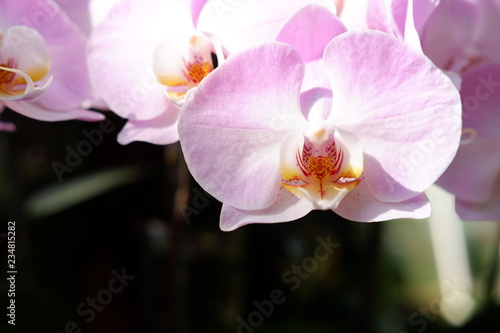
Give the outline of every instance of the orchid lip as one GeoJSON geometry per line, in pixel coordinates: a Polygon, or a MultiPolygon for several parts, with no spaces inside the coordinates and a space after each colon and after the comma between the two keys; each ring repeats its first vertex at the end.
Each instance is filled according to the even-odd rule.
{"type": "Polygon", "coordinates": [[[166,95],[174,105],[181,107],[184,103],[187,91],[199,85],[200,82],[224,61],[227,55],[221,44],[215,37],[210,34],[198,31],[185,38],[176,38],[165,40],[159,44],[155,52],[154,59],[154,72],[158,81],[165,86],[165,91],[166,95]]]}
{"type": "Polygon", "coordinates": [[[49,77],[47,81],[41,86],[36,85],[28,74],[20,70],[2,65],[0,67],[0,99],[9,101],[18,100],[33,100],[39,97],[51,84],[53,77],[49,77]]]}
{"type": "Polygon", "coordinates": [[[320,128],[311,125],[311,130],[307,131],[302,135],[302,139],[295,137],[291,145],[286,144],[282,145],[280,166],[282,175],[281,186],[293,194],[310,202],[314,208],[323,210],[336,208],[347,194],[358,185],[361,180],[362,168],[362,154],[356,145],[348,152],[349,146],[347,141],[343,142],[342,138],[334,131],[329,130],[325,127],[320,128]],[[290,146],[295,146],[295,161],[291,160],[290,146]]]}
{"type": "Polygon", "coordinates": [[[43,37],[36,31],[27,27],[15,26],[8,29],[5,35],[0,29],[0,100],[14,101],[15,100],[33,100],[39,97],[50,85],[52,81],[52,76],[48,76],[50,69],[50,64],[48,52],[43,37]],[[19,43],[18,38],[21,33],[26,33],[26,29],[31,30],[32,36],[26,43],[19,43]]]}

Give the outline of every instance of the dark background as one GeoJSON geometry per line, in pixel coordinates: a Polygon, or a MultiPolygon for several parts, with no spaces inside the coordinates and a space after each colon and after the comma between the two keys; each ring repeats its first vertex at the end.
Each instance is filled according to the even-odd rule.
{"type": "MultiPolygon", "coordinates": [[[[498,240],[488,243],[469,236],[469,251],[475,283],[492,288],[478,288],[473,296],[477,301],[477,307],[471,318],[461,327],[454,327],[438,315],[427,319],[417,313],[438,297],[435,266],[426,221],[393,221],[369,224],[346,221],[332,212],[314,211],[299,221],[268,225],[250,225],[231,232],[220,232],[218,221],[221,204],[204,192],[190,176],[182,159],[179,145],[159,146],[138,142],[123,147],[116,142],[116,136],[125,121],[110,113],[106,115],[115,126],[92,151],[59,182],[53,168],[54,161],[66,165],[67,146],[74,149],[86,138],[81,131],[99,130],[99,124],[74,121],[50,123],[29,119],[8,110],[1,115],[1,120],[16,123],[17,132],[0,134],[0,233],[7,233],[7,221],[16,221],[16,326],[7,325],[8,285],[5,277],[0,280],[3,313],[0,328],[1,332],[181,332],[395,332],[500,332],[500,307],[492,294],[498,281],[498,257],[484,259],[483,252],[498,253],[498,240]],[[124,270],[130,277],[129,283],[93,316],[79,314],[76,309],[89,298],[105,294],[111,280],[124,270]],[[313,257],[320,237],[323,241],[329,238],[339,245],[328,258],[301,275],[291,272],[313,257]],[[409,320],[415,312],[419,321],[409,320]],[[273,298],[281,304],[269,305],[273,298]],[[259,313],[256,303],[265,307],[259,313]]],[[[1,276],[6,276],[7,240],[0,237],[2,251],[1,276]]]]}

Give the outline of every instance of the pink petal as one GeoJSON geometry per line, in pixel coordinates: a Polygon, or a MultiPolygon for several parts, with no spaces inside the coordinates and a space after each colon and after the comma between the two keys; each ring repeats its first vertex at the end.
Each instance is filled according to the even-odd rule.
{"type": "Polygon", "coordinates": [[[500,63],[494,63],[475,67],[466,73],[463,77],[461,92],[463,107],[463,120],[464,136],[468,133],[471,142],[461,145],[455,158],[447,170],[438,181],[439,185],[457,196],[457,201],[467,202],[471,205],[485,205],[490,201],[497,186],[497,180],[500,176],[500,155],[498,148],[500,137],[497,126],[500,120],[498,109],[500,102],[500,63]]]}
{"type": "Polygon", "coordinates": [[[37,1],[36,5],[30,0],[2,1],[0,5],[0,21],[8,26],[15,25],[25,25],[38,31],[45,40],[51,63],[50,75],[54,77],[50,86],[38,101],[43,108],[56,110],[60,111],[77,108],[91,96],[90,87],[86,62],[86,44],[85,37],[76,26],[60,9],[55,2],[48,0],[37,1]]]}
{"type": "Polygon", "coordinates": [[[14,132],[16,131],[16,127],[15,124],[8,122],[1,122],[0,120],[0,132],[14,132]]]}
{"type": "Polygon", "coordinates": [[[99,0],[95,1],[91,0],[65,1],[60,1],[56,0],[59,4],[61,8],[68,16],[80,29],[86,36],[90,35],[92,28],[92,20],[90,8],[92,3],[104,3],[110,1],[103,0],[99,0]]]}
{"type": "Polygon", "coordinates": [[[427,22],[430,16],[434,11],[437,7],[438,2],[431,0],[413,0],[414,8],[413,7],[414,13],[414,19],[415,27],[419,33],[420,33],[427,22]]]}
{"type": "Polygon", "coordinates": [[[92,30],[95,26],[106,18],[106,16],[110,10],[119,0],[85,0],[71,1],[67,0],[63,1],[56,0],[62,9],[87,37],[91,35],[92,30]]]}
{"type": "Polygon", "coordinates": [[[268,207],[275,201],[281,179],[279,168],[279,151],[281,140],[287,133],[307,124],[301,113],[299,97],[304,70],[299,54],[287,45],[279,43],[267,43],[233,56],[207,77],[189,95],[180,115],[179,128],[180,140],[187,163],[193,176],[201,186],[220,201],[239,209],[254,210],[268,207]]]}
{"type": "Polygon", "coordinates": [[[495,221],[500,222],[500,205],[498,204],[500,201],[500,190],[497,186],[493,195],[489,201],[484,203],[480,203],[464,201],[457,198],[456,203],[456,210],[461,219],[468,221],[495,221]]]}
{"type": "Polygon", "coordinates": [[[322,88],[329,90],[331,90],[331,85],[325,72],[325,66],[323,58],[306,63],[305,70],[305,75],[304,80],[302,86],[302,90],[303,92],[308,90],[322,88]]]}
{"type": "Polygon", "coordinates": [[[449,164],[456,153],[461,133],[461,107],[458,93],[451,81],[424,56],[413,50],[402,42],[386,34],[374,31],[357,33],[348,32],[333,39],[325,51],[325,65],[332,85],[333,101],[333,109],[329,119],[335,127],[359,136],[365,155],[364,180],[374,197],[385,202],[398,202],[409,199],[423,191],[437,179],[449,164]]]}
{"type": "Polygon", "coordinates": [[[441,49],[443,57],[449,56],[452,50],[458,49],[474,41],[474,36],[480,16],[479,11],[479,7],[470,1],[458,0],[441,0],[438,6],[430,16],[427,22],[423,37],[423,42],[424,50],[428,49],[434,61],[440,66],[441,61],[435,60],[433,56],[441,49]]]}
{"type": "Polygon", "coordinates": [[[27,73],[35,81],[41,79],[47,75],[50,68],[50,59],[44,39],[36,30],[33,30],[26,27],[15,26],[8,29],[3,37],[3,46],[1,50],[5,59],[15,59],[15,68],[27,73]],[[24,33],[29,31],[31,37],[20,43],[20,36],[24,33]]]}
{"type": "Polygon", "coordinates": [[[151,0],[146,2],[137,0],[125,0],[118,3],[110,12],[108,18],[96,27],[90,42],[90,49],[89,62],[93,85],[99,95],[112,110],[123,118],[140,121],[148,120],[158,117],[166,111],[170,102],[165,93],[165,87],[159,83],[153,73],[153,54],[158,44],[170,36],[191,32],[193,28],[189,19],[189,7],[186,3],[173,0],[151,0]]]}
{"type": "Polygon", "coordinates": [[[500,61],[500,37],[497,32],[500,31],[500,1],[496,0],[485,0],[479,1],[481,12],[481,18],[479,21],[477,46],[482,52],[485,59],[489,61],[500,61]]]}
{"type": "Polygon", "coordinates": [[[11,109],[27,117],[44,121],[62,121],[76,119],[86,121],[99,121],[105,119],[104,115],[98,112],[86,110],[80,108],[76,109],[62,110],[55,110],[51,108],[47,108],[43,105],[37,102],[21,101],[5,101],[4,104],[11,109]]]}
{"type": "Polygon", "coordinates": [[[500,124],[500,62],[483,65],[480,65],[472,69],[463,75],[460,93],[462,98],[463,110],[463,128],[476,130],[480,137],[486,137],[500,139],[500,132],[497,125],[500,124]]]}
{"type": "Polygon", "coordinates": [[[311,211],[311,206],[305,201],[300,199],[289,192],[281,188],[278,194],[276,201],[270,206],[266,208],[258,210],[241,210],[230,206],[225,203],[222,207],[220,222],[220,228],[224,231],[232,231],[245,225],[256,223],[278,223],[287,222],[299,219],[307,214],[311,211]]]}
{"type": "Polygon", "coordinates": [[[373,196],[365,183],[362,180],[359,185],[354,189],[343,199],[338,207],[334,211],[339,215],[349,220],[361,222],[376,222],[402,218],[421,219],[429,217],[431,210],[430,204],[427,198],[424,194],[419,194],[414,197],[401,202],[382,202],[378,200],[373,196]]]}
{"type": "Polygon", "coordinates": [[[439,5],[429,18],[422,35],[422,44],[424,52],[441,68],[459,68],[467,65],[469,61],[474,59],[482,61],[500,61],[500,36],[495,32],[500,30],[500,6],[492,0],[473,1],[459,0],[442,0],[439,5]]]}
{"type": "Polygon", "coordinates": [[[276,35],[275,40],[290,44],[300,53],[304,62],[308,62],[322,58],[325,47],[333,38],[347,30],[340,20],[328,9],[321,6],[311,4],[303,7],[293,14],[286,22],[276,35]]]}
{"type": "Polygon", "coordinates": [[[193,25],[196,26],[198,21],[199,16],[203,8],[208,1],[209,0],[191,0],[191,9],[192,15],[193,25]]]}
{"type": "Polygon", "coordinates": [[[477,203],[485,203],[490,200],[500,176],[500,152],[498,148],[500,140],[478,137],[471,143],[463,145],[459,148],[457,155],[447,170],[436,183],[456,196],[460,200],[477,203]]]}
{"type": "Polygon", "coordinates": [[[372,0],[368,1],[367,20],[368,28],[380,31],[385,32],[401,39],[404,32],[400,29],[404,27],[404,24],[397,26],[396,17],[401,18],[402,13],[406,13],[406,4],[407,0],[399,1],[395,1],[401,6],[389,6],[388,1],[384,0],[372,0]]]}
{"type": "Polygon", "coordinates": [[[341,20],[346,26],[350,30],[365,30],[368,28],[367,23],[367,19],[368,7],[370,3],[375,0],[336,0],[337,3],[343,3],[340,7],[337,5],[339,9],[337,13],[341,20]]]}
{"type": "Polygon", "coordinates": [[[120,132],[118,136],[118,142],[123,145],[125,145],[135,141],[142,141],[154,144],[164,145],[173,143],[179,140],[177,129],[177,120],[179,111],[175,106],[171,105],[165,113],[156,118],[145,121],[139,121],[129,120],[122,130],[120,132]]]}
{"type": "MultiPolygon", "coordinates": [[[[260,42],[273,40],[278,30],[293,13],[304,5],[312,2],[309,0],[299,0],[277,1],[260,0],[244,1],[229,1],[209,0],[202,10],[199,18],[197,28],[202,31],[207,31],[213,34],[219,38],[226,49],[232,53],[252,46],[260,42]]],[[[335,6],[332,0],[317,0],[313,2],[330,9],[335,13],[335,6]]]]}
{"type": "MultiPolygon", "coordinates": [[[[404,37],[406,34],[406,30],[408,15],[408,5],[410,0],[393,0],[391,3],[391,12],[393,13],[395,26],[398,32],[404,37]]],[[[421,0],[416,0],[416,2],[426,2],[421,0]]],[[[410,18],[413,19],[413,17],[410,18]]]]}

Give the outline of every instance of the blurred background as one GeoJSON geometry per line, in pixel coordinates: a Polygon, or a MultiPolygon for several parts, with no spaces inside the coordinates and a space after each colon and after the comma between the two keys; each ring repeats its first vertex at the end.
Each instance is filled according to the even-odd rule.
{"type": "Polygon", "coordinates": [[[138,142],[123,147],[116,142],[116,136],[125,121],[110,113],[106,115],[113,125],[109,133],[100,132],[100,124],[74,121],[55,123],[39,122],[6,110],[0,120],[16,123],[17,131],[12,133],[0,132],[0,221],[1,275],[7,276],[7,222],[16,220],[16,327],[7,324],[8,282],[5,277],[0,280],[3,313],[0,332],[204,332],[293,332],[500,332],[499,225],[491,222],[460,222],[454,217],[451,199],[435,188],[432,194],[436,214],[429,220],[400,220],[369,224],[346,221],[330,211],[314,211],[298,221],[269,225],[250,225],[231,232],[221,232],[218,223],[221,204],[203,191],[190,176],[183,161],[179,145],[159,146],[138,142]],[[102,141],[93,145],[84,133],[102,134],[102,141]],[[87,155],[67,160],[70,151],[87,155]]]}

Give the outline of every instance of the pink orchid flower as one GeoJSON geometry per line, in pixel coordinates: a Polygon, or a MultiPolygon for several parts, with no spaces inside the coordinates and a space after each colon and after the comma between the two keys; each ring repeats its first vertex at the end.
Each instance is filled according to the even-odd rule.
{"type": "Polygon", "coordinates": [[[463,141],[453,162],[437,183],[456,196],[456,210],[460,217],[466,220],[493,220],[500,221],[500,211],[497,204],[500,191],[499,175],[500,169],[497,147],[498,140],[490,129],[500,106],[500,37],[496,31],[500,31],[500,0],[469,0],[413,1],[412,12],[408,10],[410,0],[371,0],[369,10],[369,26],[386,32],[406,41],[407,31],[415,28],[418,36],[416,45],[440,68],[455,81],[460,90],[463,107],[463,141]]]}
{"type": "Polygon", "coordinates": [[[459,143],[461,124],[459,95],[450,80],[425,57],[398,40],[384,33],[369,31],[365,32],[346,32],[332,39],[323,52],[323,71],[318,73],[319,87],[304,87],[307,68],[301,56],[308,47],[295,42],[298,53],[292,46],[277,42],[266,43],[232,56],[189,95],[180,116],[179,129],[181,145],[191,173],[202,187],[223,203],[220,222],[222,230],[233,230],[249,223],[276,223],[298,219],[314,209],[331,210],[348,219],[356,221],[379,221],[397,218],[423,218],[429,215],[430,207],[423,191],[439,177],[454,157],[459,143]],[[328,89],[323,86],[324,78],[330,83],[328,89]]]}
{"type": "Polygon", "coordinates": [[[500,221],[500,133],[497,128],[500,123],[500,61],[477,66],[463,74],[462,79],[461,94],[463,106],[463,116],[464,140],[459,149],[456,157],[448,169],[436,183],[456,196],[456,211],[463,220],[487,220],[500,221]]]}
{"type": "Polygon", "coordinates": [[[432,0],[368,0],[367,11],[367,23],[369,28],[385,32],[390,34],[404,41],[407,28],[413,28],[409,26],[413,23],[413,27],[420,32],[425,24],[428,18],[435,9],[438,1],[432,0]]]}
{"type": "MultiPolygon", "coordinates": [[[[128,121],[118,136],[118,140],[122,145],[135,141],[144,141],[156,144],[168,144],[178,141],[177,121],[179,113],[188,92],[194,88],[232,53],[249,47],[258,42],[272,39],[285,20],[297,9],[310,1],[302,0],[274,1],[254,0],[250,1],[172,0],[121,0],[112,10],[104,22],[97,27],[93,34],[90,51],[90,63],[93,85],[111,110],[128,121]]],[[[319,0],[317,2],[333,8],[331,1],[319,0]]]]}
{"type": "Polygon", "coordinates": [[[83,35],[61,10],[55,2],[50,0],[42,0],[34,2],[29,0],[7,1],[0,0],[0,103],[5,106],[19,113],[31,118],[47,121],[57,121],[75,119],[90,121],[100,120],[104,118],[102,114],[83,109],[90,97],[90,84],[86,67],[86,47],[83,35]]]}
{"type": "Polygon", "coordinates": [[[441,0],[439,4],[428,18],[421,34],[422,46],[425,54],[440,68],[461,74],[481,64],[500,61],[500,38],[497,32],[500,31],[500,1],[496,0],[441,0]]]}
{"type": "Polygon", "coordinates": [[[460,217],[466,220],[491,220],[500,221],[500,209],[498,205],[500,193],[500,164],[498,147],[499,141],[498,130],[492,127],[499,123],[500,109],[500,35],[500,0],[441,0],[434,12],[429,16],[421,37],[423,50],[437,66],[444,70],[453,72],[461,76],[462,82],[460,92],[463,105],[463,127],[464,137],[456,158],[437,183],[456,196],[456,210],[460,217]]]}

